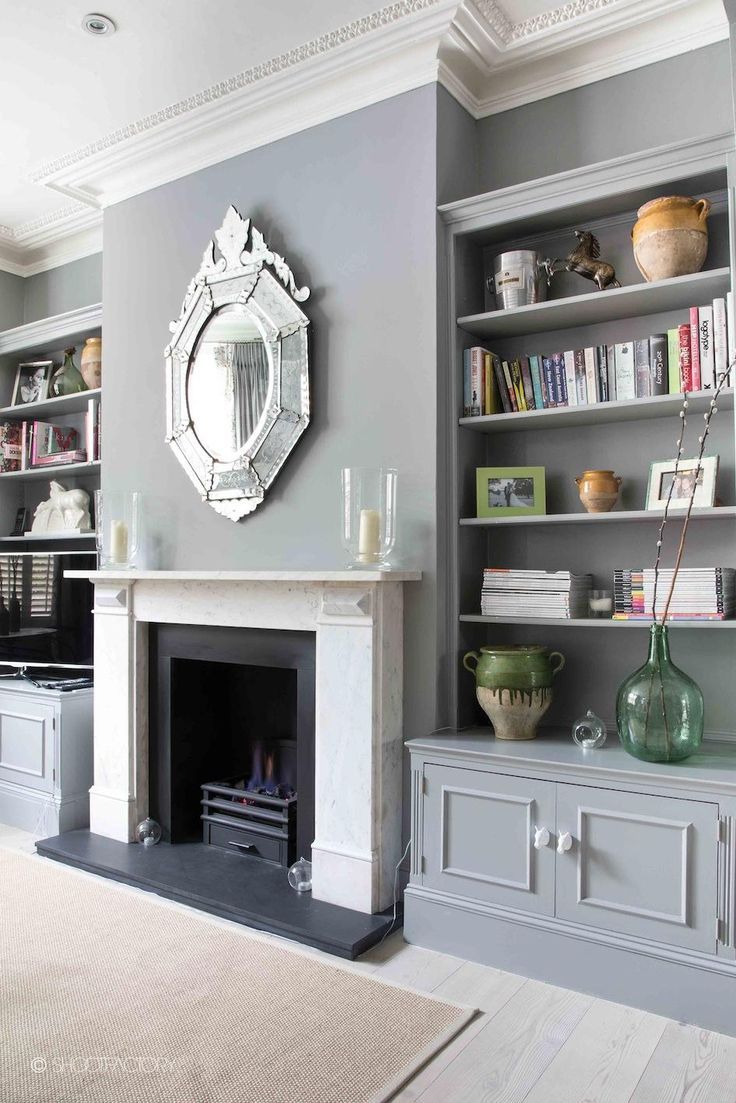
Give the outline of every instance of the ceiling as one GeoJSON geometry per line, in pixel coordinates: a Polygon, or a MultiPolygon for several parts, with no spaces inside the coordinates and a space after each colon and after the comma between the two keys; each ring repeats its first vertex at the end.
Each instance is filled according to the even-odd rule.
{"type": "Polygon", "coordinates": [[[379,10],[376,0],[322,0],[317,5],[295,0],[61,0],[0,0],[0,86],[5,107],[0,116],[0,268],[25,275],[100,249],[100,208],[151,186],[298,129],[434,79],[440,79],[477,117],[728,36],[721,0],[495,0],[399,0],[379,10]],[[82,17],[96,1],[117,24],[117,34],[95,38],[81,30],[82,17]]]}

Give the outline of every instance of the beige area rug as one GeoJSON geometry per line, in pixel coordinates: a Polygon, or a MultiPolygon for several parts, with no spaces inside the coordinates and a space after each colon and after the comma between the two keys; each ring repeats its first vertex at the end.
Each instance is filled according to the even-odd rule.
{"type": "Polygon", "coordinates": [[[227,925],[35,857],[0,849],[0,1101],[6,1103],[382,1103],[471,1019],[474,1012],[324,961],[250,931],[227,925]]]}

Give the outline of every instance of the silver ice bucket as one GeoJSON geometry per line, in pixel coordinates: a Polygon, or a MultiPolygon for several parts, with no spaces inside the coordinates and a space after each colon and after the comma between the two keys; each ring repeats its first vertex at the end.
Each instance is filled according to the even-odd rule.
{"type": "Polygon", "coordinates": [[[509,309],[532,304],[543,301],[546,297],[548,283],[549,261],[542,258],[539,252],[532,250],[516,250],[498,255],[494,261],[494,275],[487,278],[487,290],[496,297],[496,305],[498,309],[509,309]]]}

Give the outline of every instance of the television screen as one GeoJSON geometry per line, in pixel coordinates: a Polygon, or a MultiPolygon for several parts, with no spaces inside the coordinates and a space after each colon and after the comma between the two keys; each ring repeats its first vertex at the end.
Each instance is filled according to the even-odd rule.
{"type": "Polygon", "coordinates": [[[26,552],[0,555],[0,665],[22,665],[91,667],[93,662],[93,589],[87,580],[65,578],[65,570],[96,570],[96,555],[91,552],[64,552],[26,552]]]}

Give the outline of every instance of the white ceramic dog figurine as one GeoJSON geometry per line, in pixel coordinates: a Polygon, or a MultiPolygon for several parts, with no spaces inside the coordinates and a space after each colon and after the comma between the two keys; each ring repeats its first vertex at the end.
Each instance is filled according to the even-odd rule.
{"type": "Polygon", "coordinates": [[[31,531],[35,533],[46,532],[77,531],[86,532],[91,530],[91,519],[89,509],[90,498],[86,491],[79,488],[68,490],[53,480],[50,484],[50,498],[40,503],[35,512],[31,531]]]}

